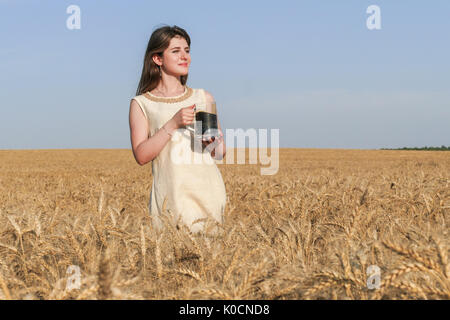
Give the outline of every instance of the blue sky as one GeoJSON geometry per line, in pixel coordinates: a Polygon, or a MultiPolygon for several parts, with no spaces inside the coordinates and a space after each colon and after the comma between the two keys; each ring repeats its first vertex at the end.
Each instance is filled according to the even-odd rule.
{"type": "Polygon", "coordinates": [[[0,149],[107,148],[131,148],[128,117],[130,99],[134,96],[139,79],[145,50],[152,31],[162,24],[182,26],[190,35],[192,60],[188,83],[192,88],[205,88],[215,96],[222,128],[280,129],[280,147],[309,148],[350,148],[361,149],[450,145],[450,43],[447,38],[450,31],[450,0],[419,1],[331,0],[311,1],[91,1],[40,1],[0,0],[0,149]],[[67,8],[72,3],[81,8],[81,30],[66,29],[67,8]],[[367,7],[374,4],[381,8],[381,30],[367,30],[367,7]]]}

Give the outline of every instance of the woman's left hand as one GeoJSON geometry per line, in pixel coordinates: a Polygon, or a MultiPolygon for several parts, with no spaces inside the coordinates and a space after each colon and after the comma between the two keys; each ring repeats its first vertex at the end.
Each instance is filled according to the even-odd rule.
{"type": "Polygon", "coordinates": [[[210,138],[207,140],[206,141],[202,140],[202,143],[203,147],[206,147],[211,143],[217,140],[218,144],[221,144],[223,141],[223,134],[221,130],[222,129],[218,129],[219,137],[215,138],[215,137],[210,138]]]}

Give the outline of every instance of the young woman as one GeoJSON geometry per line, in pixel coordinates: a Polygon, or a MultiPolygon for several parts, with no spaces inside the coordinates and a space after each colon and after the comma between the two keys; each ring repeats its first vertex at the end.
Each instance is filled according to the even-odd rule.
{"type": "Polygon", "coordinates": [[[218,119],[219,138],[206,141],[201,148],[194,148],[194,135],[188,128],[194,121],[194,108],[198,111],[214,101],[213,95],[203,89],[193,89],[186,85],[191,60],[190,51],[190,38],[186,31],[176,26],[164,26],[153,32],[148,43],[141,77],[135,97],[131,99],[129,117],[131,141],[133,154],[138,164],[143,165],[152,161],[152,172],[153,180],[150,194],[149,209],[155,229],[162,230],[164,214],[170,223],[184,223],[194,232],[205,231],[206,221],[211,220],[213,224],[222,223],[226,200],[226,190],[221,174],[216,164],[212,159],[223,159],[226,149],[218,119]],[[199,162],[192,160],[200,153],[201,158],[210,157],[208,161],[199,162]],[[190,158],[191,162],[185,161],[190,158]]]}

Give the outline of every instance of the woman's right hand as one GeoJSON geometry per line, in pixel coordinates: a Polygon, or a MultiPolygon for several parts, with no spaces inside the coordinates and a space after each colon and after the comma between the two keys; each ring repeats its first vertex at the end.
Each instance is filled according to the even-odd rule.
{"type": "Polygon", "coordinates": [[[184,108],[181,108],[172,118],[173,123],[174,122],[175,126],[177,129],[193,123],[195,115],[195,110],[194,112],[195,104],[184,108]]]}

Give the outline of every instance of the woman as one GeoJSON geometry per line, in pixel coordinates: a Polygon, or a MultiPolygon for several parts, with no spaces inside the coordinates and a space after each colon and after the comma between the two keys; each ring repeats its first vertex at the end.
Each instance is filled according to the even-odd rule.
{"type": "Polygon", "coordinates": [[[223,159],[226,149],[220,124],[218,119],[219,138],[203,142],[203,147],[197,148],[192,145],[198,145],[188,127],[194,123],[194,108],[198,111],[214,101],[213,95],[202,89],[194,89],[186,86],[190,62],[190,38],[186,31],[176,26],[164,26],[153,32],[148,43],[141,77],[135,97],[131,99],[129,116],[132,148],[133,154],[138,164],[143,165],[151,161],[153,181],[150,194],[149,209],[155,229],[161,230],[164,220],[163,216],[168,217],[168,222],[177,224],[182,223],[186,224],[192,232],[205,231],[207,221],[213,222],[210,226],[222,223],[226,200],[226,190],[221,174],[213,159],[223,159]],[[202,159],[208,158],[212,161],[192,162],[173,160],[198,158],[199,152],[202,159]]]}

